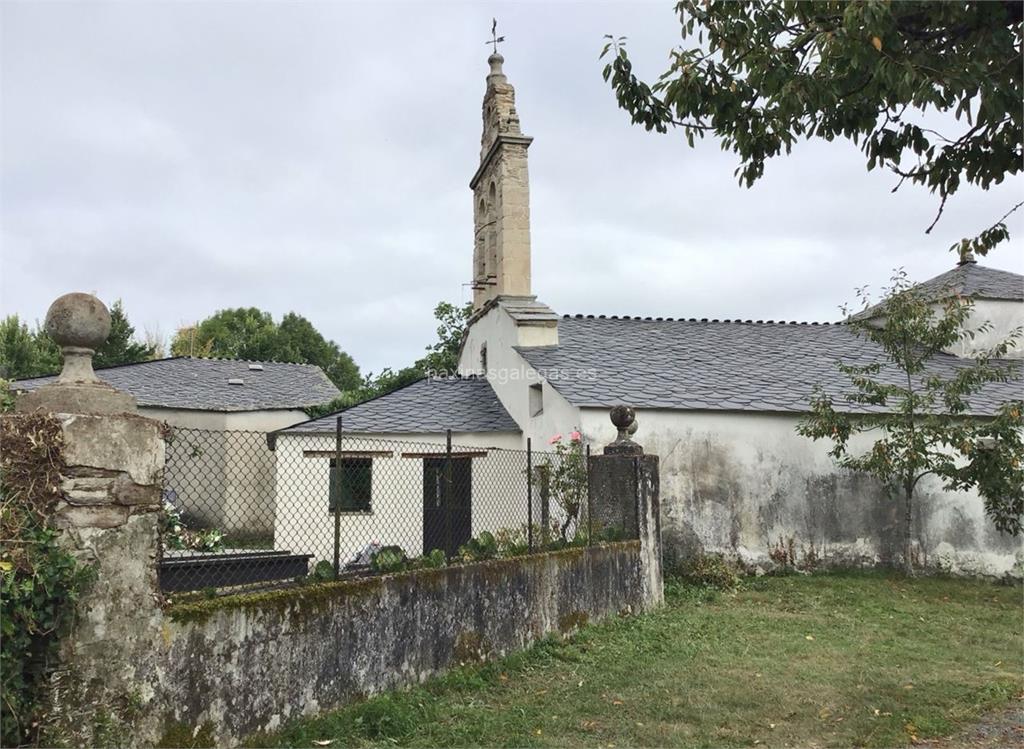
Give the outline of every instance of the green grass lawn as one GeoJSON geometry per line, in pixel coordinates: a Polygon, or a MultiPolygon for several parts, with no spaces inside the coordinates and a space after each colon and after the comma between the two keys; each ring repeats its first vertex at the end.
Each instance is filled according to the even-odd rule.
{"type": "Polygon", "coordinates": [[[669,585],[667,607],[648,616],[620,619],[588,627],[567,642],[544,641],[526,653],[482,666],[466,667],[411,691],[388,694],[319,717],[295,722],[274,735],[254,737],[253,746],[309,746],[331,739],[331,745],[486,746],[861,746],[888,747],[948,734],[1022,693],[1022,588],[970,581],[931,578],[909,579],[873,574],[748,579],[738,594],[716,594],[677,584],[669,585]]]}

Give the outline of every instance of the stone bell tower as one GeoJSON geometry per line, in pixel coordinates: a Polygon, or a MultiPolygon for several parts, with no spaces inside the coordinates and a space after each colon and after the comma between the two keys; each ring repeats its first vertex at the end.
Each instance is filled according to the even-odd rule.
{"type": "Polygon", "coordinates": [[[522,297],[531,295],[530,227],[529,218],[529,187],[527,163],[527,150],[533,138],[522,134],[515,106],[515,93],[502,70],[504,59],[496,50],[488,59],[490,67],[483,104],[483,127],[480,164],[470,184],[474,194],[474,246],[473,269],[474,309],[479,309],[492,299],[505,296],[522,297]]]}

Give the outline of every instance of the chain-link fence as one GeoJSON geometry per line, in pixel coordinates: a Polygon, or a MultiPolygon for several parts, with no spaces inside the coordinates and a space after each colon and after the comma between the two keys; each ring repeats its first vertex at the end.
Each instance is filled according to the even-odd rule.
{"type": "Polygon", "coordinates": [[[327,580],[523,554],[565,546],[590,544],[587,448],[569,438],[546,451],[504,449],[461,444],[448,433],[431,442],[412,442],[345,434],[286,432],[277,434],[173,428],[167,447],[160,581],[164,591],[173,592],[289,584],[311,579],[327,580]]]}

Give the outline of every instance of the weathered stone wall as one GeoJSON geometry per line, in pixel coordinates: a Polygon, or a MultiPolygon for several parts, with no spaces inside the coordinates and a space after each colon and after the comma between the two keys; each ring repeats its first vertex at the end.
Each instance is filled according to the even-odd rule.
{"type": "Polygon", "coordinates": [[[171,733],[211,726],[219,743],[231,743],[259,730],[270,730],[295,717],[321,711],[359,697],[416,684],[455,665],[519,650],[550,633],[565,633],[582,624],[626,612],[645,611],[651,604],[644,585],[645,563],[640,542],[633,541],[517,558],[321,585],[309,588],[172,607],[162,629],[162,650],[156,670],[160,678],[159,697],[147,710],[162,722],[161,730],[171,733]]]}

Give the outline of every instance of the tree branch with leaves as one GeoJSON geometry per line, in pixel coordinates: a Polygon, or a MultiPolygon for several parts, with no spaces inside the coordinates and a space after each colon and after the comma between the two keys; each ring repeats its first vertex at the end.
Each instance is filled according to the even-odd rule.
{"type": "MultiPolygon", "coordinates": [[[[634,123],[661,134],[679,128],[690,144],[709,133],[721,139],[722,147],[739,155],[738,179],[748,187],[763,176],[767,160],[787,153],[802,139],[849,140],[861,147],[869,169],[888,168],[898,179],[893,191],[909,180],[938,195],[937,222],[947,200],[966,182],[986,189],[1021,171],[1024,156],[1023,5],[1019,2],[937,2],[872,0],[787,2],[771,0],[684,0],[676,5],[684,45],[669,52],[669,66],[653,84],[636,77],[624,37],[606,37],[603,76],[634,123]],[[932,127],[937,115],[948,118],[951,132],[941,133],[932,127]]],[[[983,255],[1008,237],[1004,216],[988,228],[953,245],[952,250],[983,255]]]]}

